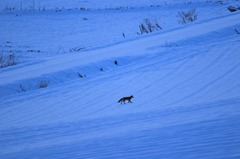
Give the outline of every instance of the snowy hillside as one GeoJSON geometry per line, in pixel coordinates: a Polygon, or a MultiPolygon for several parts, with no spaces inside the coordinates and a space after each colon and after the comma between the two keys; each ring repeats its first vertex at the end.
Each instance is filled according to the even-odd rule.
{"type": "Polygon", "coordinates": [[[207,1],[201,0],[192,2],[187,0],[169,1],[137,1],[133,2],[108,0],[70,1],[36,1],[0,1],[0,36],[0,60],[1,64],[0,73],[0,158],[6,159],[25,158],[156,158],[218,158],[240,158],[240,8],[233,12],[227,9],[230,5],[236,8],[240,5],[240,1],[207,1]],[[188,13],[192,12],[195,19],[183,23],[180,16],[183,12],[188,13]],[[120,104],[118,99],[133,95],[132,103],[120,104]],[[147,27],[150,21],[152,28],[147,27]],[[145,31],[141,26],[147,26],[145,31]]]}

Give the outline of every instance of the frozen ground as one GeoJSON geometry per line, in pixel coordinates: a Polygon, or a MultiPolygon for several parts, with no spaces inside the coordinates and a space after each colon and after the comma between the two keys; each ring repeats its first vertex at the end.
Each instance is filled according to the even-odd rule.
{"type": "MultiPolygon", "coordinates": [[[[240,31],[240,10],[232,13],[225,8],[229,5],[237,5],[240,1],[231,1],[214,2],[199,1],[188,5],[189,1],[173,1],[166,5],[163,1],[149,1],[132,3],[121,1],[114,3],[110,1],[85,1],[87,8],[100,8],[89,11],[73,10],[68,11],[72,4],[81,4],[74,1],[64,7],[68,8],[59,12],[53,1],[40,1],[49,8],[44,11],[35,11],[5,10],[0,12],[1,32],[0,46],[3,54],[16,54],[18,64],[0,69],[0,158],[133,158],[240,158],[240,35],[235,30],[240,31]],[[140,24],[144,18],[157,19],[159,24],[163,29],[148,34],[138,35],[140,24]],[[199,17],[194,23],[179,24],[176,15],[178,11],[191,9],[195,7],[199,17]],[[133,6],[133,9],[117,10],[106,10],[105,6],[109,4],[119,6],[133,6]],[[134,95],[132,103],[122,104],[116,103],[121,97],[134,95]],[[39,89],[40,81],[48,82],[48,87],[39,89]],[[70,50],[75,47],[84,48],[79,51],[70,50]],[[157,4],[161,6],[150,7],[157,4]]],[[[0,3],[3,9],[6,4],[12,7],[20,1],[0,3]]],[[[56,5],[64,5],[62,0],[56,5]]]]}

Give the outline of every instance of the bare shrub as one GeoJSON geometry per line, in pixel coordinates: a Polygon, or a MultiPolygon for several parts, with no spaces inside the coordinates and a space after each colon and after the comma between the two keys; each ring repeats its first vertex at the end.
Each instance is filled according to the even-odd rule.
{"type": "Polygon", "coordinates": [[[15,10],[17,8],[14,7],[10,7],[6,6],[3,10],[15,10]]]}
{"type": "Polygon", "coordinates": [[[169,47],[178,46],[178,45],[172,42],[165,41],[165,47],[169,47]]]}
{"type": "Polygon", "coordinates": [[[122,32],[123,37],[126,38],[124,33],[122,32]]]}
{"type": "Polygon", "coordinates": [[[141,34],[148,33],[148,31],[144,24],[143,24],[139,25],[139,26],[141,33],[141,34]]]}
{"type": "Polygon", "coordinates": [[[154,20],[144,19],[142,23],[142,24],[139,25],[140,30],[141,34],[147,33],[151,32],[156,31],[159,29],[163,30],[162,29],[159,25],[157,20],[155,18],[154,20]]]}
{"type": "Polygon", "coordinates": [[[240,6],[235,7],[230,5],[230,6],[227,7],[227,8],[230,12],[234,12],[238,10],[240,10],[240,6]]]}
{"type": "Polygon", "coordinates": [[[3,52],[1,55],[0,53],[0,68],[2,68],[10,66],[16,65],[16,57],[14,53],[6,54],[4,56],[3,52]]]}
{"type": "Polygon", "coordinates": [[[78,71],[78,75],[80,78],[84,78],[83,77],[78,71]]]}
{"type": "Polygon", "coordinates": [[[25,89],[25,85],[24,87],[21,83],[20,86],[21,91],[18,90],[16,91],[20,93],[21,92],[26,92],[28,90],[25,89]]]}
{"type": "Polygon", "coordinates": [[[190,9],[189,11],[183,12],[185,11],[178,12],[178,13],[177,17],[181,18],[179,19],[179,23],[186,24],[188,22],[195,22],[193,21],[197,20],[197,16],[198,16],[196,13],[196,8],[192,8],[194,9],[190,9]]]}
{"type": "Polygon", "coordinates": [[[50,80],[42,80],[38,83],[38,87],[41,89],[42,88],[46,88],[50,82],[50,80]]]}
{"type": "Polygon", "coordinates": [[[83,49],[85,49],[85,47],[80,47],[82,48],[78,47],[76,47],[68,50],[71,52],[74,51],[79,51],[83,49]]]}
{"type": "Polygon", "coordinates": [[[236,28],[235,31],[238,33],[236,34],[240,34],[240,33],[236,28]]]}

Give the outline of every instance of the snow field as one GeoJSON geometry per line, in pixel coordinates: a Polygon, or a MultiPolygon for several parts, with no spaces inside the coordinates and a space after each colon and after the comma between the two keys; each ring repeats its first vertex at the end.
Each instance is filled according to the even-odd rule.
{"type": "MultiPolygon", "coordinates": [[[[83,50],[79,52],[67,52],[62,55],[45,56],[37,58],[34,52],[32,60],[9,67],[0,69],[0,158],[174,158],[239,158],[240,106],[240,63],[239,44],[240,36],[233,30],[240,27],[239,17],[240,13],[236,12],[222,16],[212,17],[179,27],[175,26],[168,30],[161,31],[147,35],[113,43],[102,40],[108,44],[97,48],[83,50]],[[116,103],[121,97],[134,95],[132,103],[122,104],[116,103]],[[51,80],[47,88],[37,89],[37,83],[42,79],[51,80]],[[28,90],[25,92],[17,92],[21,83],[28,90]],[[176,44],[171,47],[167,46],[166,41],[176,44]],[[114,61],[118,61],[118,65],[114,65],[114,61]],[[78,77],[79,72],[84,78],[78,77]]],[[[47,37],[44,46],[51,48],[51,39],[47,37]]],[[[65,39],[71,44],[72,39],[65,39]]],[[[39,43],[40,49],[45,47],[39,43]]],[[[33,43],[37,39],[31,38],[33,43]]],[[[24,44],[31,44],[26,40],[24,44]]],[[[17,41],[16,46],[21,45],[17,41]]]]}

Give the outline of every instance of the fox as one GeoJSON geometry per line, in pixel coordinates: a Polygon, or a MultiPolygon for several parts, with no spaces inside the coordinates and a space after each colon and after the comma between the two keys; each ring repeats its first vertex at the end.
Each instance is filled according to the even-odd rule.
{"type": "Polygon", "coordinates": [[[132,103],[131,100],[133,98],[134,98],[132,94],[130,97],[124,97],[119,100],[118,103],[121,102],[121,105],[123,101],[124,105],[125,103],[126,105],[125,100],[128,100],[128,104],[129,102],[132,103]]]}

